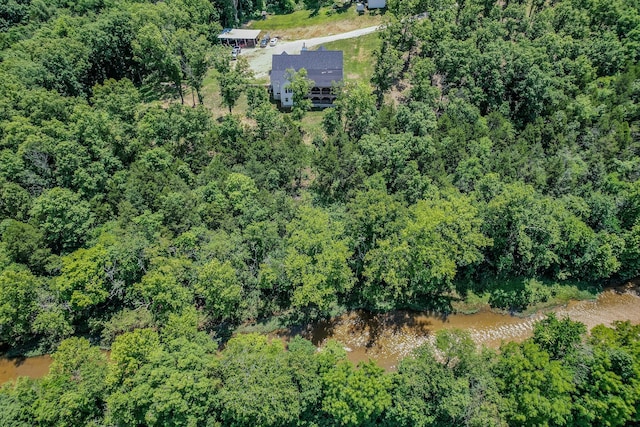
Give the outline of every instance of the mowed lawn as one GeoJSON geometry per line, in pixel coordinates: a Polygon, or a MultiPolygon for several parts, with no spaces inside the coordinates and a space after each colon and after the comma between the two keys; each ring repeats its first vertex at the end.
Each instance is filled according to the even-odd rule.
{"type": "Polygon", "coordinates": [[[378,33],[372,33],[367,35],[355,38],[336,41],[322,45],[329,50],[342,50],[344,61],[344,76],[346,81],[369,81],[374,71],[375,63],[373,56],[373,52],[380,47],[380,41],[378,33]]]}
{"type": "Polygon", "coordinates": [[[266,20],[251,21],[246,27],[253,29],[259,29],[269,33],[273,37],[279,37],[285,40],[297,40],[341,33],[376,25],[381,25],[382,17],[379,12],[366,13],[362,15],[358,15],[353,5],[345,9],[337,11],[327,7],[321,9],[315,16],[308,10],[303,10],[284,15],[269,15],[266,20]]]}

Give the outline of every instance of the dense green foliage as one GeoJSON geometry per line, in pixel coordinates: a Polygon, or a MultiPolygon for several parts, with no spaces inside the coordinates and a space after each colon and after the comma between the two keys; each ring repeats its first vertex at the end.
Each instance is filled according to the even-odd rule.
{"type": "Polygon", "coordinates": [[[109,360],[84,339],[74,338],[64,340],[55,354],[49,375],[40,380],[20,379],[0,387],[0,426],[76,426],[85,425],[142,426],[437,426],[576,426],[595,425],[622,426],[639,421],[636,407],[640,404],[640,327],[618,322],[614,328],[596,327],[588,338],[584,333],[584,325],[552,316],[536,325],[534,337],[520,344],[505,344],[499,353],[485,349],[478,351],[468,335],[456,330],[438,332],[434,346],[428,344],[400,362],[396,373],[386,373],[372,362],[354,365],[346,359],[346,353],[337,342],[330,342],[320,351],[303,338],[294,338],[285,349],[281,341],[255,334],[241,335],[231,339],[218,357],[209,335],[197,331],[198,318],[192,308],[180,316],[171,315],[161,332],[145,327],[116,337],[109,360]]]}
{"type": "MultiPolygon", "coordinates": [[[[261,87],[247,87],[250,71],[242,59],[230,66],[228,53],[213,46],[219,29],[259,15],[262,10],[291,11],[295,1],[213,0],[11,0],[0,3],[0,348],[59,349],[50,375],[42,381],[21,380],[0,391],[0,419],[7,425],[332,425],[623,425],[638,416],[638,329],[627,324],[597,329],[586,339],[580,326],[550,319],[537,329],[533,341],[505,346],[499,355],[477,354],[463,337],[443,336],[438,352],[423,349],[389,377],[372,364],[350,366],[338,345],[317,354],[310,344],[295,340],[288,349],[257,336],[234,337],[218,359],[212,340],[242,322],[276,315],[295,322],[325,317],[345,308],[433,308],[445,311],[468,290],[490,291],[493,306],[516,310],[548,297],[544,279],[601,283],[621,281],[640,275],[640,5],[637,0],[481,1],[391,0],[371,83],[344,84],[335,103],[310,135],[303,104],[290,113],[276,110],[261,87]],[[73,336],[87,336],[113,347],[110,365],[89,343],[73,336]],[[230,113],[216,119],[203,104],[205,93],[230,113]],[[216,80],[220,94],[203,91],[207,75],[216,80]],[[237,108],[241,93],[246,93],[247,109],[237,108]]],[[[308,84],[302,71],[295,78],[300,94],[308,84]]],[[[315,11],[324,1],[304,1],[315,11]]]]}
{"type": "MultiPolygon", "coordinates": [[[[363,83],[348,83],[339,90],[335,108],[323,112],[322,130],[310,135],[303,123],[306,107],[302,102],[290,113],[276,111],[261,87],[246,87],[251,73],[245,60],[229,61],[228,54],[212,45],[224,8],[204,0],[150,3],[115,0],[108,2],[68,2],[49,6],[46,16],[36,14],[39,2],[14,3],[30,13],[5,18],[0,67],[0,264],[0,345],[37,343],[45,348],[74,333],[104,334],[106,344],[135,325],[161,326],[171,314],[193,306],[204,316],[207,330],[277,314],[294,320],[324,317],[347,306],[386,310],[405,307],[450,310],[450,303],[468,290],[491,292],[490,304],[516,311],[553,293],[510,284],[532,278],[600,283],[627,279],[640,273],[638,171],[639,126],[638,7],[630,0],[620,0],[606,15],[599,3],[557,2],[551,5],[520,3],[391,2],[380,50],[376,55],[375,90],[363,83]],[[218,103],[230,111],[216,121],[202,104],[204,75],[209,69],[220,84],[218,103]],[[242,92],[248,101],[241,114],[231,114],[242,92]],[[194,109],[181,105],[192,92],[194,109]],[[162,94],[174,102],[148,102],[162,94]]],[[[303,69],[293,80],[298,99],[308,86],[303,69]]],[[[232,6],[246,11],[264,7],[241,2],[232,6]]]]}

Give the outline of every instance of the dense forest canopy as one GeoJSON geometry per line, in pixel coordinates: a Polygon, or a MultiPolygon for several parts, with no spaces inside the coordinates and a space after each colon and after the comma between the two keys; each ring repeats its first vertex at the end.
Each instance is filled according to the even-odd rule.
{"type": "Polygon", "coordinates": [[[233,337],[218,358],[214,341],[242,322],[275,316],[295,322],[326,317],[345,309],[427,308],[450,312],[452,302],[470,292],[489,293],[492,306],[516,311],[553,295],[553,286],[530,288],[531,279],[601,284],[635,278],[640,272],[640,3],[636,0],[482,1],[390,0],[370,82],[348,82],[339,90],[335,108],[322,112],[321,130],[305,126],[306,109],[279,112],[261,87],[248,85],[252,74],[243,60],[231,67],[228,52],[214,45],[219,30],[268,12],[289,12],[301,6],[318,11],[323,1],[181,0],[10,0],[0,3],[0,347],[6,351],[58,349],[50,375],[42,381],[21,380],[0,390],[1,425],[396,425],[623,425],[637,418],[640,370],[637,328],[627,324],[598,329],[586,338],[582,326],[554,319],[542,323],[531,341],[503,346],[499,355],[475,351],[466,336],[441,336],[437,352],[425,347],[390,376],[371,363],[354,368],[336,344],[317,354],[309,342],[294,339],[287,348],[255,335],[233,337]],[[203,105],[205,79],[213,78],[221,90],[215,101],[230,112],[217,118],[203,105]],[[80,335],[112,348],[110,363],[80,335]],[[248,108],[234,110],[242,92],[248,108]]]}

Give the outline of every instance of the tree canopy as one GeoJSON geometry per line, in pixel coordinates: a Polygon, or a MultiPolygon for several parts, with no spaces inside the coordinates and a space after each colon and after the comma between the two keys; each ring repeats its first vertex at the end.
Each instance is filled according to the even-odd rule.
{"type": "MultiPolygon", "coordinates": [[[[254,335],[230,337],[238,326],[277,319],[293,323],[316,321],[350,309],[386,310],[412,309],[448,312],[470,292],[486,297],[492,306],[516,312],[555,293],[554,282],[602,288],[640,275],[640,14],[637,0],[486,1],[390,0],[371,60],[375,70],[369,80],[335,86],[335,108],[309,112],[302,102],[291,112],[278,110],[242,58],[232,62],[228,50],[216,45],[218,31],[260,16],[263,10],[286,14],[301,6],[317,12],[329,2],[282,0],[5,0],[0,5],[0,352],[58,351],[51,375],[40,381],[21,380],[0,390],[0,419],[11,425],[621,425],[638,422],[637,327],[626,324],[597,328],[586,338],[583,326],[552,317],[538,324],[532,340],[504,346],[498,355],[475,352],[464,337],[442,337],[436,350],[423,349],[388,376],[372,363],[351,366],[337,345],[316,354],[313,345],[299,340],[287,347],[254,335]],[[109,364],[90,344],[113,345],[109,364]],[[214,339],[226,345],[217,358],[214,339]]],[[[310,83],[301,69],[292,78],[294,94],[302,101],[310,83]]]]}

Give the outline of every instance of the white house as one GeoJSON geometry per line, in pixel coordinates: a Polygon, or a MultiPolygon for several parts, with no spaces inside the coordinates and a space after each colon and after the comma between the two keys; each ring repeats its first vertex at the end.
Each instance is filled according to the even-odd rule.
{"type": "Polygon", "coordinates": [[[303,67],[307,72],[307,78],[313,81],[312,88],[308,96],[314,106],[319,107],[331,106],[336,97],[332,92],[333,84],[343,81],[343,51],[328,51],[323,46],[315,51],[304,50],[298,55],[284,53],[272,56],[272,69],[270,75],[270,88],[274,99],[279,101],[283,107],[293,107],[293,94],[289,87],[289,81],[287,80],[288,70],[292,69],[298,71],[303,67]]]}

